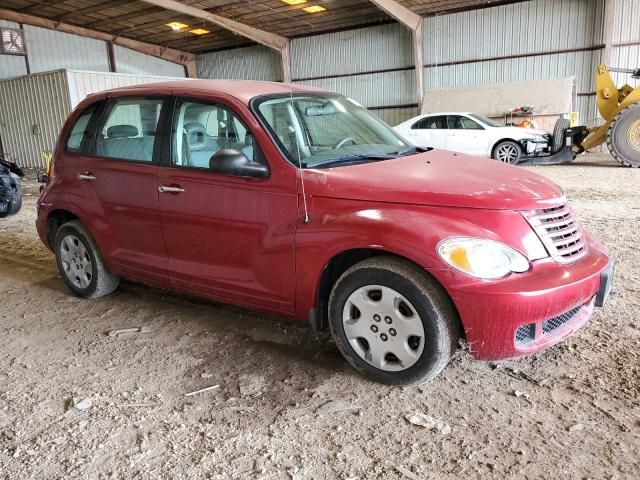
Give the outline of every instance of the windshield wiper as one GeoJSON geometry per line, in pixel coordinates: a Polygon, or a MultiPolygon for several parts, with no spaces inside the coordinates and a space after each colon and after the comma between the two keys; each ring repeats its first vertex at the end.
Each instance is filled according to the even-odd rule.
{"type": "Polygon", "coordinates": [[[394,154],[397,158],[398,157],[415,154],[422,153],[432,150],[432,148],[425,148],[413,146],[400,150],[394,154]]]}
{"type": "Polygon", "coordinates": [[[315,162],[307,163],[305,168],[316,168],[332,166],[338,164],[348,164],[365,163],[369,161],[380,161],[398,158],[398,154],[351,154],[315,162]]]}

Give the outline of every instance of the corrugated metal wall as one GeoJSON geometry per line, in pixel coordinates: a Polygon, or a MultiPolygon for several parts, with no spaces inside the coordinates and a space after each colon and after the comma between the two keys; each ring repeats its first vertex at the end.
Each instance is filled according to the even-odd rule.
{"type": "MultiPolygon", "coordinates": [[[[10,55],[0,55],[0,79],[24,75],[27,74],[25,58],[24,56],[10,55]]],[[[13,28],[19,28],[19,24],[12,22],[0,20],[0,27],[13,28]]]]}
{"type": "Polygon", "coordinates": [[[398,24],[391,24],[320,35],[292,40],[291,45],[292,67],[292,76],[294,80],[342,75],[356,74],[373,71],[394,69],[406,67],[413,68],[413,58],[411,36],[407,29],[398,24]]]}
{"type": "MultiPolygon", "coordinates": [[[[633,69],[634,68],[640,68],[640,0],[614,0],[613,33],[613,45],[611,61],[611,66],[616,67],[633,69]]],[[[631,79],[628,74],[613,74],[614,79],[618,85],[627,83],[635,87],[640,86],[640,80],[631,79]]]]}
{"type": "Polygon", "coordinates": [[[531,1],[426,18],[424,47],[426,95],[431,86],[478,85],[519,81],[530,79],[538,80],[571,76],[577,76],[577,88],[580,100],[577,106],[584,122],[594,117],[594,109],[589,106],[594,100],[593,93],[595,89],[594,79],[596,66],[601,62],[604,39],[604,2],[600,0],[536,0],[531,1]]]}
{"type": "Polygon", "coordinates": [[[436,64],[547,52],[561,50],[589,47],[603,44],[603,0],[537,0],[426,18],[424,22],[425,35],[424,40],[425,64],[436,64]]]}
{"type": "Polygon", "coordinates": [[[70,110],[66,73],[61,71],[25,76],[14,79],[0,81],[0,135],[5,153],[24,166],[33,167],[42,165],[41,152],[53,150],[58,133],[70,110]]]}
{"type": "Polygon", "coordinates": [[[31,73],[44,72],[64,68],[72,68],[96,71],[109,71],[109,65],[106,42],[43,28],[24,25],[29,65],[31,73]]]}
{"type": "Polygon", "coordinates": [[[418,110],[413,105],[416,101],[415,71],[413,67],[413,51],[410,31],[398,24],[390,24],[296,39],[292,40],[292,75],[294,82],[338,92],[350,97],[367,107],[375,108],[375,112],[390,124],[400,123],[418,110]]]}
{"type": "Polygon", "coordinates": [[[236,79],[270,81],[282,81],[282,73],[280,57],[277,51],[262,46],[247,47],[204,54],[197,56],[198,77],[208,79],[236,79]]]}
{"type": "Polygon", "coordinates": [[[151,74],[163,76],[178,77],[185,77],[185,71],[184,66],[151,56],[126,48],[114,44],[114,52],[116,71],[118,73],[142,75],[147,75],[151,74]]]}

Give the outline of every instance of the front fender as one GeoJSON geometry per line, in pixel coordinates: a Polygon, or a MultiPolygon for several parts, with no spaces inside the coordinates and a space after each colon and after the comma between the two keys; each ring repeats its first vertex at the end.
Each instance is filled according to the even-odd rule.
{"type": "Polygon", "coordinates": [[[450,269],[439,257],[436,251],[437,244],[443,239],[453,236],[470,236],[490,239],[502,242],[523,253],[531,260],[548,257],[547,252],[535,233],[518,211],[502,210],[486,210],[465,208],[420,206],[346,200],[320,197],[313,197],[310,204],[311,222],[300,226],[296,235],[296,270],[297,274],[296,313],[302,319],[316,306],[316,295],[324,268],[334,257],[346,251],[356,249],[372,249],[396,255],[409,260],[432,273],[450,269]]]}

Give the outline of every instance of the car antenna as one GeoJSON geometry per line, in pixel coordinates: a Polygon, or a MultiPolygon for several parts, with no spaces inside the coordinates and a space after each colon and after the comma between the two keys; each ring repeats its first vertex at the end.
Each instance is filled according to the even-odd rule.
{"type": "MultiPolygon", "coordinates": [[[[310,222],[310,218],[308,210],[305,187],[304,172],[302,166],[300,148],[297,135],[296,136],[294,130],[294,136],[296,145],[298,165],[299,167],[301,183],[303,203],[304,215],[304,224],[308,224],[310,222]]],[[[295,115],[295,109],[293,101],[293,84],[289,82],[290,96],[290,100],[292,111],[292,115],[295,115]]]]}

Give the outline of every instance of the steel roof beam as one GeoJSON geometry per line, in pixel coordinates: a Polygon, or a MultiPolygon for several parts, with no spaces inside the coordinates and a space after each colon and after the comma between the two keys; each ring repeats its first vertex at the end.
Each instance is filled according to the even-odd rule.
{"type": "Polygon", "coordinates": [[[183,65],[189,69],[191,73],[194,71],[195,54],[135,40],[85,28],[44,18],[0,8],[0,19],[21,23],[91,38],[108,42],[146,54],[153,56],[175,63],[183,65]]]}
{"type": "Polygon", "coordinates": [[[291,79],[290,66],[290,40],[286,37],[280,36],[222,16],[211,13],[206,10],[188,5],[182,3],[174,0],[140,0],[146,3],[182,14],[205,20],[220,27],[258,43],[278,51],[282,60],[283,79],[285,83],[290,83],[291,79]]]}

